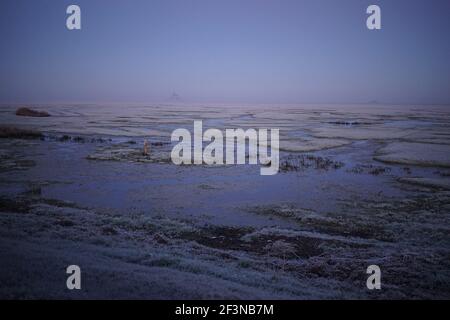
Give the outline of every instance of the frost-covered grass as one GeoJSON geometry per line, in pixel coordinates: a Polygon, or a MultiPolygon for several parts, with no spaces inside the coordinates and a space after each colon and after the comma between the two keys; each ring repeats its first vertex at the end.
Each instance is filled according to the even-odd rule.
{"type": "Polygon", "coordinates": [[[270,106],[232,108],[197,106],[131,107],[36,107],[53,115],[40,119],[17,117],[5,106],[1,121],[6,125],[43,133],[52,139],[24,139],[16,132],[0,141],[0,170],[2,185],[0,196],[0,298],[110,298],[203,299],[237,298],[241,299],[362,298],[450,298],[450,194],[448,190],[448,172],[439,167],[447,161],[450,115],[445,107],[381,106],[333,106],[270,106]],[[167,142],[173,129],[183,127],[190,130],[194,120],[203,120],[205,128],[281,128],[282,172],[269,180],[255,175],[246,166],[237,168],[175,167],[169,160],[170,146],[167,142]],[[83,291],[73,293],[65,289],[65,266],[79,263],[83,273],[83,291]],[[382,290],[373,292],[366,290],[366,267],[375,263],[382,268],[382,290]],[[158,143],[150,146],[150,155],[142,154],[142,137],[158,143]]]}
{"type": "MultiPolygon", "coordinates": [[[[386,204],[370,203],[351,209],[353,204],[346,204],[348,217],[321,214],[313,211],[290,206],[256,207],[251,209],[259,214],[276,215],[295,221],[300,228],[265,227],[253,228],[199,225],[194,222],[142,215],[123,216],[78,207],[68,203],[52,201],[36,197],[32,199],[18,198],[13,201],[2,199],[2,212],[0,216],[1,253],[14,252],[18,259],[6,262],[7,272],[2,273],[2,281],[6,281],[17,264],[27,270],[26,262],[34,260],[34,255],[47,257],[50,266],[58,261],[82,261],[89,265],[87,272],[95,272],[96,281],[101,283],[100,287],[91,286],[86,298],[104,294],[114,297],[150,297],[157,291],[161,298],[331,298],[345,297],[366,298],[372,295],[364,290],[365,268],[368,264],[380,264],[386,271],[385,277],[386,289],[374,297],[409,298],[425,298],[448,297],[449,265],[448,258],[450,242],[445,237],[449,230],[440,222],[448,220],[449,193],[442,193],[426,198],[429,207],[438,210],[424,218],[422,211],[427,210],[424,199],[410,199],[386,204]],[[381,232],[392,235],[388,240],[379,236],[381,232]],[[119,286],[132,291],[117,291],[119,286]],[[114,281],[108,280],[114,270],[114,281]],[[155,288],[146,287],[150,281],[155,288]],[[364,219],[364,233],[360,227],[364,219]],[[110,286],[110,293],[103,292],[110,286]],[[173,280],[168,284],[166,276],[173,280]]],[[[64,297],[69,294],[61,289],[45,292],[33,287],[26,289],[25,282],[31,281],[37,284],[52,281],[44,266],[23,279],[16,273],[14,285],[4,286],[0,294],[5,297],[64,297]]]]}

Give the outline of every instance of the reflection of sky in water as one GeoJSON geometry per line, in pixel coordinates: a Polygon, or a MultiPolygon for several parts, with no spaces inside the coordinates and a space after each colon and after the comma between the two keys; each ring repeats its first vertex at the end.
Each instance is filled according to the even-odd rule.
{"type": "MultiPolygon", "coordinates": [[[[2,179],[16,182],[2,187],[2,195],[11,195],[24,191],[33,183],[41,186],[43,197],[75,202],[82,206],[104,209],[122,214],[141,213],[152,215],[164,214],[181,218],[189,217],[222,223],[250,225],[280,225],[291,226],[287,221],[274,221],[262,216],[255,216],[246,212],[245,208],[257,205],[286,204],[294,204],[302,208],[307,208],[327,212],[334,212],[342,199],[370,199],[380,195],[384,197],[402,197],[406,191],[400,189],[395,184],[395,177],[403,175],[402,166],[390,166],[393,171],[384,175],[352,174],[345,171],[358,163],[380,165],[370,159],[375,146],[366,142],[356,142],[351,146],[338,149],[321,151],[314,154],[329,157],[336,161],[342,161],[347,165],[341,169],[325,171],[312,169],[297,172],[283,173],[268,177],[259,175],[259,166],[242,165],[216,168],[201,166],[180,167],[173,165],[149,164],[109,161],[90,161],[85,159],[86,155],[94,151],[97,145],[91,143],[55,142],[46,141],[30,147],[27,151],[37,162],[37,166],[21,173],[19,180],[17,173],[13,171],[2,174],[2,179]]],[[[431,169],[414,168],[414,174],[419,173],[424,176],[431,175],[431,169]]]]}
{"type": "MultiPolygon", "coordinates": [[[[343,126],[328,122],[348,120],[373,123],[342,128],[346,131],[369,129],[397,128],[401,131],[411,128],[425,128],[414,132],[437,133],[448,133],[448,128],[434,124],[445,123],[447,118],[440,115],[431,107],[413,113],[421,116],[426,120],[408,119],[413,110],[407,106],[387,108],[380,110],[351,108],[347,115],[341,109],[339,115],[310,109],[272,109],[264,111],[250,108],[193,108],[171,107],[163,108],[108,106],[79,106],[79,112],[74,112],[70,106],[47,108],[53,117],[41,119],[14,116],[14,107],[7,107],[1,116],[4,124],[35,127],[43,131],[69,132],[88,138],[107,138],[103,144],[90,143],[60,142],[50,139],[18,150],[37,162],[36,166],[21,172],[10,171],[0,173],[3,181],[17,181],[2,184],[2,194],[10,196],[28,189],[30,183],[41,184],[43,197],[73,201],[83,206],[102,208],[124,214],[139,212],[150,214],[162,213],[179,217],[189,216],[198,217],[208,216],[217,222],[274,224],[282,222],[247,214],[243,208],[255,205],[291,203],[303,208],[334,212],[342,199],[388,197],[393,196],[402,198],[408,191],[400,189],[395,178],[406,176],[402,165],[389,165],[392,171],[378,176],[350,173],[346,170],[361,164],[387,166],[373,160],[373,153],[381,146],[376,142],[356,141],[344,147],[316,152],[314,154],[328,157],[346,164],[343,169],[324,171],[309,169],[297,172],[282,173],[269,177],[259,176],[260,165],[251,166],[247,165],[216,168],[202,166],[180,167],[170,164],[165,165],[107,161],[86,161],[86,155],[93,153],[98,146],[107,147],[121,142],[128,148],[142,148],[144,139],[154,142],[169,142],[171,132],[178,128],[186,128],[193,134],[193,120],[203,120],[203,130],[210,128],[280,128],[280,138],[290,140],[321,140],[311,136],[315,129],[332,128],[336,130],[343,126]],[[388,109],[395,118],[386,119],[388,109]]],[[[435,177],[436,168],[411,167],[412,172],[410,176],[435,177]]],[[[151,146],[151,150],[161,149],[170,152],[171,144],[160,146],[151,146]]]]}

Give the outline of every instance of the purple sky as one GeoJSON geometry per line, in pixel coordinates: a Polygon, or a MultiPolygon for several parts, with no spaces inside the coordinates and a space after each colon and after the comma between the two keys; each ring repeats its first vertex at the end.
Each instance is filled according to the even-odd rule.
{"type": "Polygon", "coordinates": [[[207,0],[203,1],[185,0],[135,0],[131,1],[101,0],[0,0],[0,103],[20,102],[35,103],[68,102],[150,102],[167,100],[174,91],[186,102],[265,103],[357,103],[375,100],[387,103],[450,103],[450,0],[370,0],[300,0],[294,1],[276,0],[207,0]],[[66,6],[77,3],[82,9],[82,31],[68,31],[65,26],[66,6]],[[382,8],[382,31],[371,31],[366,28],[366,7],[376,3],[382,8]]]}

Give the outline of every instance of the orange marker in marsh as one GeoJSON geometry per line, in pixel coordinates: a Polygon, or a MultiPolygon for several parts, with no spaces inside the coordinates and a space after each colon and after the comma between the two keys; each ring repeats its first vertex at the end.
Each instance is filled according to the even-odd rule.
{"type": "Polygon", "coordinates": [[[150,147],[150,146],[147,140],[144,140],[143,155],[147,155],[145,156],[149,155],[150,147]]]}

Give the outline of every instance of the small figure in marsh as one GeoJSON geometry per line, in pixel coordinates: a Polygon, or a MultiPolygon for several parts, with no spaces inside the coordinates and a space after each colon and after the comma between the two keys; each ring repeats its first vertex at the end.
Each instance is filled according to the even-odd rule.
{"type": "Polygon", "coordinates": [[[148,156],[150,151],[150,145],[147,140],[144,140],[143,155],[148,156]]]}

